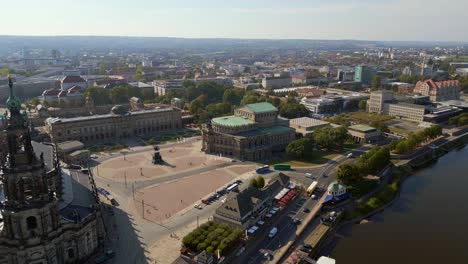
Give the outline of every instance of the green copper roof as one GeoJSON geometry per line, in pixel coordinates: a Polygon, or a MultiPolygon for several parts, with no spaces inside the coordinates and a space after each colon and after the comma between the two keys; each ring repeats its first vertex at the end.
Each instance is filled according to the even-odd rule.
{"type": "Polygon", "coordinates": [[[275,108],[272,104],[265,102],[261,102],[263,103],[248,104],[244,106],[255,113],[262,113],[267,112],[278,111],[276,107],[275,108]]]}
{"type": "Polygon", "coordinates": [[[19,99],[14,95],[13,84],[12,79],[9,75],[8,77],[8,80],[9,84],[10,94],[6,102],[7,106],[10,111],[15,110],[17,110],[21,108],[21,103],[19,99]]]}
{"type": "Polygon", "coordinates": [[[212,121],[215,125],[216,124],[224,126],[230,126],[232,127],[249,125],[254,124],[254,122],[248,119],[242,117],[236,116],[225,116],[223,117],[213,118],[212,121]]]}
{"type": "Polygon", "coordinates": [[[370,132],[374,130],[376,130],[376,128],[365,125],[363,125],[357,124],[359,125],[355,125],[348,127],[350,129],[361,132],[370,132]]]}

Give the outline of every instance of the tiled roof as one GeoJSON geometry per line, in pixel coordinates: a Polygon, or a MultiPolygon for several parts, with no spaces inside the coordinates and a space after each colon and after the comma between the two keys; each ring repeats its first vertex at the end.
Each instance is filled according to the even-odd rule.
{"type": "Polygon", "coordinates": [[[271,104],[266,102],[261,102],[263,103],[248,104],[244,106],[254,113],[260,113],[278,111],[278,109],[271,104]]]}
{"type": "Polygon", "coordinates": [[[62,79],[62,83],[73,83],[82,82],[86,82],[82,77],[78,76],[67,76],[62,79]]]}
{"type": "Polygon", "coordinates": [[[52,88],[45,90],[42,94],[42,96],[54,96],[58,95],[61,91],[61,90],[53,88],[52,88]]]}

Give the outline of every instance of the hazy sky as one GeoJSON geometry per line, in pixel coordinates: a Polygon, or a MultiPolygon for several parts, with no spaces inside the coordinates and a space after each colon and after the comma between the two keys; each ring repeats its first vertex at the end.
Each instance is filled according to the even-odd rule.
{"type": "Polygon", "coordinates": [[[328,39],[397,40],[413,40],[468,41],[468,0],[278,0],[0,0],[0,35],[107,35],[206,38],[279,38],[328,39]]]}

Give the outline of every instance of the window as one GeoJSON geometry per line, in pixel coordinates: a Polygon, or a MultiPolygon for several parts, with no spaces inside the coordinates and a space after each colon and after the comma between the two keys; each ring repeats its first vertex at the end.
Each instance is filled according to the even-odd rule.
{"type": "Polygon", "coordinates": [[[36,217],[32,216],[31,216],[26,219],[27,227],[28,231],[29,230],[37,228],[37,221],[36,217]]]}
{"type": "Polygon", "coordinates": [[[68,258],[72,259],[76,257],[75,256],[73,248],[69,248],[67,251],[68,255],[68,258]]]}

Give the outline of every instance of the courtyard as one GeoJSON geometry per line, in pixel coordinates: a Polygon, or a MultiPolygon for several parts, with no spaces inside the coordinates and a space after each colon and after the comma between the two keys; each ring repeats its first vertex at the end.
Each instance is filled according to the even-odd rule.
{"type": "Polygon", "coordinates": [[[201,141],[186,143],[174,144],[170,147],[161,149],[160,151],[164,164],[156,165],[152,163],[153,150],[137,153],[126,153],[113,158],[107,159],[97,166],[96,173],[101,177],[111,180],[121,182],[145,181],[146,180],[164,177],[169,175],[222,164],[231,162],[231,159],[212,155],[208,155],[200,151],[201,147],[201,141]]]}

